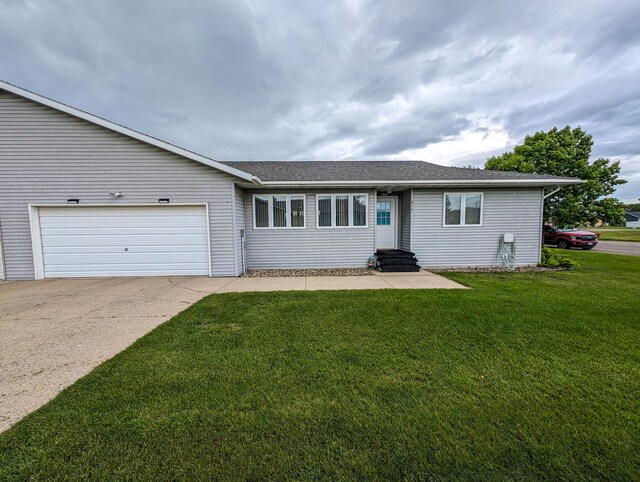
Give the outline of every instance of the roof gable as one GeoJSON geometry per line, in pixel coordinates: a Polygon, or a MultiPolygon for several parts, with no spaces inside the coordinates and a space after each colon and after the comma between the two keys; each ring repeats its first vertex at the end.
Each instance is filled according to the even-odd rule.
{"type": "Polygon", "coordinates": [[[43,105],[79,118],[140,141],[146,143],[208,166],[227,173],[247,181],[255,182],[256,178],[252,174],[177,146],[104,119],[100,117],[34,93],[11,84],[0,80],[0,89],[43,105]]]}

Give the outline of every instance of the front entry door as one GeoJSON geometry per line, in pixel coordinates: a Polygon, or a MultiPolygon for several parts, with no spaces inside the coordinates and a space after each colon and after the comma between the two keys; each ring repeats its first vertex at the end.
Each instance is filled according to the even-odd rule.
{"type": "Polygon", "coordinates": [[[386,196],[378,198],[376,206],[376,249],[396,249],[396,244],[397,228],[396,224],[397,220],[397,197],[386,196]]]}

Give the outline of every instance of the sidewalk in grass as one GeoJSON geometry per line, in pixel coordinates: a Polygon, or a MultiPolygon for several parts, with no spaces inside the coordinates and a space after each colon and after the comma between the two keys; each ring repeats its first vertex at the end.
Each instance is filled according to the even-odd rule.
{"type": "MultiPolygon", "coordinates": [[[[260,291],[304,291],[327,290],[353,290],[376,289],[466,289],[466,287],[444,277],[427,271],[421,271],[416,273],[386,273],[374,272],[374,276],[319,276],[297,277],[277,277],[233,278],[218,289],[211,290],[218,293],[260,291]]],[[[188,282],[188,278],[184,278],[181,283],[188,282]]]]}

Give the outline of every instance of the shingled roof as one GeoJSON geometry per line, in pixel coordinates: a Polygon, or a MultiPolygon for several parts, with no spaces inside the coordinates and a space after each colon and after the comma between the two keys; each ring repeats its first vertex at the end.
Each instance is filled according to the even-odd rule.
{"type": "Polygon", "coordinates": [[[223,161],[226,165],[252,174],[264,182],[272,183],[277,182],[287,183],[300,182],[347,182],[355,181],[388,182],[401,181],[405,182],[448,181],[518,181],[523,182],[530,180],[537,184],[549,181],[549,185],[556,184],[574,184],[581,181],[574,178],[512,172],[487,170],[444,166],[422,161],[232,161],[223,161]]]}

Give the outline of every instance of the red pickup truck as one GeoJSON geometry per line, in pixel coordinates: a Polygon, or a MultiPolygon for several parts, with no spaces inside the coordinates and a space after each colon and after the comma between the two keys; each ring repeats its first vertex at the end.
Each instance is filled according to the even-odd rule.
{"type": "Polygon", "coordinates": [[[544,244],[555,245],[560,249],[579,248],[585,250],[590,250],[598,244],[597,235],[593,232],[569,229],[556,229],[555,227],[548,225],[544,225],[544,244]]]}

